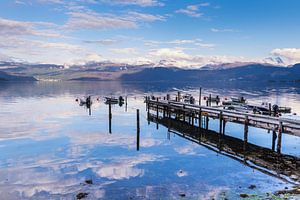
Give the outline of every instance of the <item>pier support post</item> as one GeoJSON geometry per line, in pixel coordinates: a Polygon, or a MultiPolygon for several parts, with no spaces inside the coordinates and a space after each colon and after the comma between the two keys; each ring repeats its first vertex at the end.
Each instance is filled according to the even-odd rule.
{"type": "Polygon", "coordinates": [[[209,128],[209,118],[207,114],[206,116],[206,121],[205,119],[206,125],[205,127],[207,131],[209,128]]]}
{"type": "Polygon", "coordinates": [[[202,112],[200,107],[199,112],[199,128],[202,128],[202,112]]]}
{"type": "Polygon", "coordinates": [[[139,109],[136,110],[137,120],[137,151],[139,151],[140,143],[140,122],[139,109]]]}
{"type": "MultiPolygon", "coordinates": [[[[125,112],[127,112],[128,106],[127,95],[125,98],[125,112]]],[[[146,105],[147,107],[147,104],[146,105]]]]}
{"type": "Polygon", "coordinates": [[[199,104],[201,107],[201,103],[202,93],[202,88],[200,86],[199,93],[199,104]]]}
{"type": "Polygon", "coordinates": [[[225,135],[225,130],[226,122],[223,118],[223,131],[222,129],[223,135],[225,135]]]}
{"type": "Polygon", "coordinates": [[[149,104],[150,97],[147,97],[147,115],[148,125],[150,125],[150,102],[149,104]]]}
{"type": "Polygon", "coordinates": [[[282,123],[280,120],[278,130],[278,135],[277,148],[277,152],[280,156],[281,153],[281,149],[282,137],[283,128],[282,123]]]}
{"type": "Polygon", "coordinates": [[[192,119],[192,126],[194,126],[194,119],[195,121],[194,117],[195,113],[193,111],[191,119],[192,117],[191,121],[192,119]]]}
{"type": "Polygon", "coordinates": [[[111,107],[111,103],[109,103],[109,132],[111,135],[112,131],[112,126],[111,128],[112,124],[112,116],[111,107]]]}
{"type": "Polygon", "coordinates": [[[222,110],[219,115],[219,133],[221,136],[222,132],[222,119],[223,121],[222,116],[222,110]]]}
{"type": "Polygon", "coordinates": [[[158,123],[159,115],[159,108],[158,103],[159,99],[157,97],[156,101],[157,99],[157,103],[156,110],[157,108],[156,112],[157,110],[156,115],[156,122],[157,120],[156,125],[156,127],[157,131],[159,127],[158,123]]]}
{"type": "Polygon", "coordinates": [[[247,148],[248,138],[248,129],[249,119],[247,115],[245,119],[244,132],[244,150],[245,152],[247,148]]]}
{"type": "Polygon", "coordinates": [[[277,134],[275,130],[273,130],[272,137],[272,151],[275,151],[276,140],[277,138],[277,134]]]}

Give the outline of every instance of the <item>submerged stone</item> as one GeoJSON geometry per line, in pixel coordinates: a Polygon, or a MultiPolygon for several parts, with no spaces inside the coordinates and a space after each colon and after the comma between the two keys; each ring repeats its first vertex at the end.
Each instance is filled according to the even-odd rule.
{"type": "Polygon", "coordinates": [[[77,199],[82,199],[87,197],[88,195],[88,193],[80,192],[82,193],[78,193],[76,196],[77,199]]]}

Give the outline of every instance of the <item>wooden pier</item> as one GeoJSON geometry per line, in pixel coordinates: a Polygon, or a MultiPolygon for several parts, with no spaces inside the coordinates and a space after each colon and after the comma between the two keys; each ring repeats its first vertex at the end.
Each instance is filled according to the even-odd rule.
{"type": "Polygon", "coordinates": [[[209,130],[202,129],[196,126],[192,126],[189,122],[179,121],[175,119],[157,117],[156,114],[149,114],[148,119],[150,122],[157,123],[168,128],[168,137],[170,140],[170,133],[173,133],[188,140],[198,144],[215,152],[231,158],[238,161],[247,166],[266,174],[280,179],[293,184],[300,184],[300,158],[295,156],[282,154],[280,156],[275,152],[269,149],[250,143],[247,144],[247,149],[244,148],[244,141],[240,139],[230,136],[222,135],[221,140],[218,132],[209,130]]]}
{"type": "Polygon", "coordinates": [[[161,100],[157,98],[156,100],[150,100],[150,97],[146,97],[146,107],[148,111],[148,117],[150,114],[150,110],[155,111],[157,118],[168,118],[186,122],[186,121],[193,126],[197,126],[200,128],[208,130],[209,128],[209,123],[210,119],[219,119],[219,136],[225,135],[225,131],[226,123],[229,122],[238,124],[242,124],[244,127],[244,148],[247,148],[248,140],[248,131],[249,127],[254,127],[272,131],[273,135],[272,140],[272,150],[275,151],[275,145],[278,155],[281,151],[282,134],[288,134],[300,137],[300,121],[296,120],[279,117],[275,117],[258,114],[254,114],[229,110],[207,106],[196,105],[192,104],[188,104],[180,102],[168,100],[161,100]]]}

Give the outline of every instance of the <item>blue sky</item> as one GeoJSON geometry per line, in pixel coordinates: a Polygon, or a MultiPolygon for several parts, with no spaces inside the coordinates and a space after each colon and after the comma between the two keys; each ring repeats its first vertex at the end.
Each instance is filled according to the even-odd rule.
{"type": "Polygon", "coordinates": [[[286,65],[300,62],[300,0],[209,0],[205,1],[193,0],[79,0],[72,1],[62,0],[2,0],[0,4],[0,60],[19,60],[31,62],[66,64],[82,63],[90,61],[110,61],[136,64],[151,63],[158,63],[183,67],[198,67],[207,64],[213,64],[227,62],[264,62],[275,63],[276,56],[282,58],[286,65]]]}

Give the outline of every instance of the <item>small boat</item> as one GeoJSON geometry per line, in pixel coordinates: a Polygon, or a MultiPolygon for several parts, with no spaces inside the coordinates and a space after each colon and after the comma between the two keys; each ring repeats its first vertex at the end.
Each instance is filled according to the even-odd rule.
{"type": "Polygon", "coordinates": [[[224,99],[226,100],[221,103],[224,105],[239,105],[243,104],[242,105],[246,104],[246,99],[243,97],[231,97],[230,100],[224,99]]]}
{"type": "Polygon", "coordinates": [[[195,98],[190,94],[185,94],[187,95],[183,95],[182,98],[183,102],[186,103],[191,104],[195,104],[195,98]]]}
{"type": "Polygon", "coordinates": [[[106,97],[104,98],[105,104],[119,104],[121,106],[123,105],[125,100],[124,99],[122,96],[119,96],[119,98],[113,97],[106,97]]]}
{"type": "Polygon", "coordinates": [[[78,101],[80,106],[84,106],[84,105],[88,107],[90,107],[92,104],[91,96],[86,97],[85,99],[77,98],[76,101],[77,103],[78,101]]]}
{"type": "Polygon", "coordinates": [[[118,104],[119,101],[118,98],[112,97],[104,97],[105,104],[118,104]]]}

